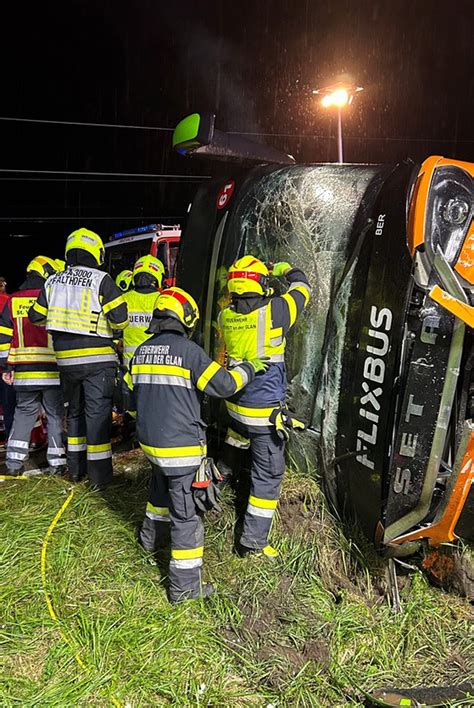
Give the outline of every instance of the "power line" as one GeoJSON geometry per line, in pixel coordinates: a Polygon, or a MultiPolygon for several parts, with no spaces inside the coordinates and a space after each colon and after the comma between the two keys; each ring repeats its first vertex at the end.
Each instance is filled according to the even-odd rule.
{"type": "Polygon", "coordinates": [[[160,174],[138,173],[99,172],[79,171],[51,170],[25,169],[0,168],[1,173],[37,174],[54,174],[77,175],[100,176],[129,177],[145,177],[165,179],[171,178],[187,180],[206,179],[211,179],[211,176],[205,175],[172,175],[160,174]]]}
{"type": "MultiPolygon", "coordinates": [[[[164,182],[171,183],[182,183],[182,181],[177,179],[116,179],[74,178],[66,178],[21,177],[0,177],[0,181],[10,182],[21,181],[21,182],[62,183],[66,182],[69,184],[74,182],[83,183],[87,183],[91,182],[98,183],[124,183],[122,184],[137,183],[151,184],[164,182]]],[[[202,180],[198,178],[193,179],[190,178],[187,182],[200,181],[202,180]]]]}
{"type": "MultiPolygon", "coordinates": [[[[47,124],[86,127],[111,128],[141,130],[163,132],[174,132],[174,127],[133,125],[72,121],[64,121],[44,119],[37,119],[13,117],[5,117],[0,117],[0,121],[47,124]]],[[[474,139],[408,137],[392,136],[383,136],[379,137],[365,136],[353,136],[345,135],[344,140],[411,142],[456,143],[474,143],[474,139]]],[[[225,131],[229,134],[236,135],[243,135],[259,137],[276,137],[326,140],[331,139],[331,136],[314,134],[303,134],[248,131],[225,131]]]]}
{"type": "Polygon", "coordinates": [[[168,217],[138,214],[133,216],[120,216],[122,215],[108,216],[82,215],[75,216],[53,217],[42,216],[34,217],[24,217],[18,216],[4,217],[0,217],[0,222],[4,222],[15,221],[20,223],[30,221],[40,222],[45,221],[56,221],[89,220],[93,221],[100,220],[150,220],[154,219],[165,220],[178,220],[183,218],[183,216],[166,216],[168,217]]]}
{"type": "Polygon", "coordinates": [[[65,125],[89,127],[110,128],[144,130],[152,131],[173,132],[175,128],[167,127],[145,126],[122,124],[97,123],[89,122],[69,121],[65,121],[42,119],[35,119],[12,117],[0,117],[0,121],[34,123],[46,124],[65,125]]]}
{"type": "MultiPolygon", "coordinates": [[[[354,136],[344,135],[344,140],[360,141],[413,142],[446,143],[474,143],[474,139],[444,138],[427,138],[415,137],[411,138],[407,137],[390,137],[384,136],[380,137],[362,136],[354,136]]],[[[231,131],[227,131],[230,135],[242,135],[268,137],[280,137],[304,139],[331,140],[335,139],[335,136],[311,134],[313,135],[303,134],[275,133],[231,131]]]]}

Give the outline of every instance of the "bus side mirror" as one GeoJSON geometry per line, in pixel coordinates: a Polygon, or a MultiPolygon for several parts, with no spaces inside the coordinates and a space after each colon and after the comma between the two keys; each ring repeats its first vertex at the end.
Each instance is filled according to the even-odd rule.
{"type": "Polygon", "coordinates": [[[214,135],[215,114],[207,113],[200,114],[195,113],[188,116],[179,122],[174,131],[172,141],[173,149],[184,155],[189,153],[200,147],[207,145],[211,143],[214,135]]]}

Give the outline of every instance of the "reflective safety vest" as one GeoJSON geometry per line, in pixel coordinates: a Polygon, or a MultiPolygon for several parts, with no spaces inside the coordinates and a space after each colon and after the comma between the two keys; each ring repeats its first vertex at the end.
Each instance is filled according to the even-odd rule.
{"type": "Polygon", "coordinates": [[[45,285],[45,291],[48,304],[46,328],[50,331],[56,331],[100,337],[112,338],[113,332],[102,306],[99,292],[102,281],[107,274],[94,268],[83,266],[75,266],[53,275],[48,278],[45,285]]]}
{"type": "Polygon", "coordinates": [[[3,315],[0,330],[0,356],[5,355],[7,364],[14,369],[14,387],[30,388],[60,386],[59,373],[56,362],[56,358],[50,337],[44,328],[36,326],[29,321],[28,316],[29,309],[36,299],[40,291],[32,288],[18,291],[12,295],[7,305],[8,311],[3,315]]]}
{"type": "Polygon", "coordinates": [[[271,364],[265,373],[258,374],[250,384],[225,404],[231,417],[251,429],[259,429],[270,425],[270,417],[273,410],[284,402],[287,389],[285,359],[286,335],[308,303],[310,296],[310,290],[304,273],[298,269],[292,269],[287,275],[289,286],[288,292],[264,302],[261,306],[250,311],[246,311],[247,306],[246,301],[236,301],[231,305],[223,309],[219,316],[219,326],[223,336],[228,355],[229,365],[234,365],[244,360],[266,357],[271,364]]]}
{"type": "Polygon", "coordinates": [[[240,397],[245,395],[245,390],[238,396],[239,402],[226,401],[226,406],[230,417],[251,428],[270,425],[269,418],[274,408],[268,406],[269,402],[275,405],[284,400],[287,384],[284,357],[286,341],[283,332],[283,327],[273,327],[271,301],[247,314],[237,313],[231,305],[222,311],[220,320],[228,355],[228,362],[230,366],[242,361],[265,357],[273,364],[266,373],[258,376],[247,392],[246,406],[241,404],[240,397]]]}
{"type": "Polygon", "coordinates": [[[129,326],[124,330],[123,337],[124,349],[123,347],[124,363],[128,366],[131,359],[137,347],[141,344],[149,337],[146,333],[152,318],[152,315],[159,292],[155,291],[150,293],[140,293],[133,289],[123,294],[123,297],[127,304],[128,308],[129,326]]]}
{"type": "Polygon", "coordinates": [[[282,327],[273,327],[271,307],[271,303],[266,303],[265,305],[246,314],[237,313],[232,306],[225,308],[220,315],[220,321],[224,336],[230,365],[243,360],[250,360],[267,356],[272,363],[284,362],[284,357],[286,341],[284,337],[282,327]]]}

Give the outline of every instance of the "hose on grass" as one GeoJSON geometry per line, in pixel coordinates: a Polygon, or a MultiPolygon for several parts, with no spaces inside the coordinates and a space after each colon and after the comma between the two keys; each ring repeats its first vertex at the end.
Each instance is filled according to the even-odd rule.
{"type": "Polygon", "coordinates": [[[21,479],[27,479],[30,478],[24,475],[15,476],[11,475],[0,475],[0,481],[14,480],[21,479]]]}
{"type": "MultiPolygon", "coordinates": [[[[43,540],[41,551],[41,570],[42,588],[43,592],[50,616],[57,626],[58,631],[62,639],[72,650],[77,663],[85,672],[89,673],[90,669],[82,660],[79,653],[75,648],[72,641],[61,627],[59,618],[54,608],[51,595],[47,588],[47,549],[49,541],[55,528],[71,501],[74,495],[73,488],[50,524],[43,540]]],[[[110,697],[113,704],[116,708],[123,708],[122,703],[113,695],[110,697]]]]}
{"type": "Polygon", "coordinates": [[[0,481],[16,480],[21,479],[29,479],[34,478],[35,475],[20,475],[16,476],[10,475],[0,475],[0,481]]]}
{"type": "Polygon", "coordinates": [[[25,473],[18,475],[0,475],[0,481],[16,480],[20,480],[34,479],[40,477],[44,479],[48,479],[48,475],[45,475],[45,468],[36,468],[28,471],[27,475],[25,473]]]}

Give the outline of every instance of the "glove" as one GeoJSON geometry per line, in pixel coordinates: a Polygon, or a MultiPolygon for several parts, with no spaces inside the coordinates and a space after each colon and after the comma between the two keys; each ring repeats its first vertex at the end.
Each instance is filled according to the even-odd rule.
{"type": "Polygon", "coordinates": [[[305,424],[295,418],[293,418],[290,412],[287,408],[281,407],[282,408],[274,409],[270,416],[269,420],[275,427],[279,438],[286,442],[288,442],[290,438],[290,432],[295,429],[304,430],[305,428],[305,424]]]}
{"type": "Polygon", "coordinates": [[[2,379],[6,384],[11,385],[13,384],[14,376],[14,371],[11,370],[6,372],[2,373],[2,379]]]}
{"type": "Polygon", "coordinates": [[[270,417],[270,422],[275,425],[276,431],[279,438],[285,442],[288,442],[290,438],[289,430],[287,428],[284,423],[282,411],[278,410],[273,412],[270,417]]]}
{"type": "Polygon", "coordinates": [[[192,486],[193,499],[197,509],[202,512],[214,510],[221,511],[220,503],[220,491],[217,485],[224,480],[221,474],[211,458],[205,457],[202,461],[196,473],[192,486]]]}
{"type": "Polygon", "coordinates": [[[285,275],[288,271],[292,269],[292,265],[287,262],[278,262],[273,265],[272,274],[275,277],[280,277],[285,275]]]}
{"type": "Polygon", "coordinates": [[[256,375],[261,372],[266,372],[270,365],[269,357],[262,357],[251,360],[247,360],[249,364],[251,364],[254,369],[256,375]]]}

